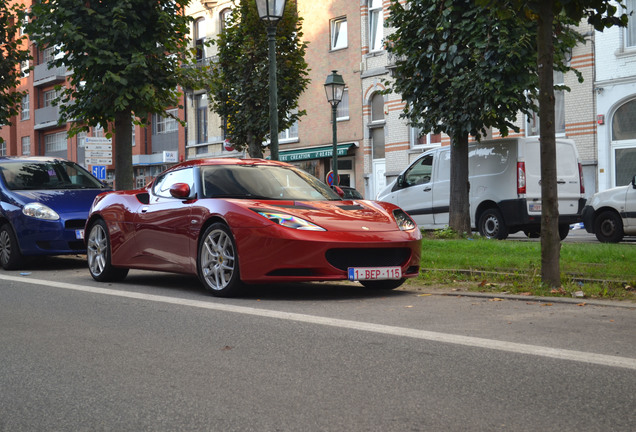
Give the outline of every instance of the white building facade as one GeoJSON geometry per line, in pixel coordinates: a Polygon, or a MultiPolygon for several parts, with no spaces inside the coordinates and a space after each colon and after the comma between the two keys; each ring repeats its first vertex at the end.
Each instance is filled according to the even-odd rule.
{"type": "Polygon", "coordinates": [[[598,190],[600,191],[613,187],[628,184],[636,174],[636,0],[625,0],[629,11],[635,14],[630,16],[627,29],[615,27],[596,33],[595,40],[596,55],[595,84],[597,121],[598,190]]]}

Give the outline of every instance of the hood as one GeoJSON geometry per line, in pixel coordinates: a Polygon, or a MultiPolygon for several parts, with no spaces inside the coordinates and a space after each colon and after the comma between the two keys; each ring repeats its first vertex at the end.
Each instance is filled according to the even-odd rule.
{"type": "Polygon", "coordinates": [[[588,199],[587,204],[595,208],[605,205],[610,205],[615,204],[624,205],[626,197],[628,190],[632,188],[632,184],[628,185],[620,186],[595,193],[592,197],[588,199]]]}
{"type": "Polygon", "coordinates": [[[44,204],[59,213],[64,213],[85,212],[87,213],[95,197],[106,190],[102,189],[71,189],[69,190],[41,190],[33,191],[29,190],[17,191],[12,191],[10,194],[16,201],[23,205],[33,202],[38,202],[44,204]]]}
{"type": "Polygon", "coordinates": [[[395,231],[399,229],[393,215],[393,210],[398,208],[392,204],[363,200],[346,200],[344,201],[263,201],[255,202],[248,207],[254,210],[266,209],[270,211],[283,212],[303,219],[331,231],[352,232],[381,231],[395,231]]]}

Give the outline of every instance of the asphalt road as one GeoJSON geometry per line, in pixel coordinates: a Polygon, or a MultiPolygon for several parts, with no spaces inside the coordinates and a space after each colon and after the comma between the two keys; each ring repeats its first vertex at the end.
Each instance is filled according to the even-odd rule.
{"type": "Polygon", "coordinates": [[[303,284],[253,287],[240,299],[216,299],[204,293],[195,277],[135,271],[122,283],[100,284],[91,279],[81,258],[52,258],[22,272],[0,272],[0,431],[356,431],[636,431],[636,305],[579,305],[531,300],[523,301],[408,291],[372,292],[353,284],[303,284]]]}

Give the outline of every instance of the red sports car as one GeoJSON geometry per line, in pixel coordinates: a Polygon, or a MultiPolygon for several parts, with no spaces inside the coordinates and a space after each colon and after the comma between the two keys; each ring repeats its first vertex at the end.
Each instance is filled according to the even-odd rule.
{"type": "Polygon", "coordinates": [[[310,175],[286,163],[256,159],[204,159],[183,162],[165,171],[144,189],[104,193],[95,198],[85,227],[89,270],[93,278],[99,281],[122,280],[131,268],[195,274],[214,296],[231,296],[237,294],[242,284],[282,282],[356,280],[368,287],[392,289],[401,285],[406,278],[418,276],[420,262],[421,235],[417,226],[405,212],[393,204],[361,200],[343,200],[326,185],[310,175]]]}

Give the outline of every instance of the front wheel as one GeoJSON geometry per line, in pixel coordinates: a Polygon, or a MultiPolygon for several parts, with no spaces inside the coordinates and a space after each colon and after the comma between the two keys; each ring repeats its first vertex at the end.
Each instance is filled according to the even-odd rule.
{"type": "Polygon", "coordinates": [[[111,263],[111,249],[107,226],[103,220],[97,220],[89,229],[87,244],[87,258],[90,275],[96,280],[102,282],[106,282],[122,280],[128,275],[128,268],[121,268],[113,267],[111,263]]]}
{"type": "Polygon", "coordinates": [[[405,278],[395,280],[387,280],[365,281],[359,281],[365,288],[371,289],[386,290],[390,290],[395,289],[401,286],[406,280],[405,278]]]}
{"type": "Polygon", "coordinates": [[[199,278],[206,288],[212,295],[220,297],[230,297],[236,295],[242,287],[239,272],[239,264],[236,246],[231,231],[225,224],[219,223],[214,223],[207,229],[202,237],[199,247],[197,262],[198,272],[199,278]]]}
{"type": "Polygon", "coordinates": [[[505,240],[508,236],[508,229],[499,210],[495,208],[490,208],[483,212],[479,219],[478,225],[478,229],[481,236],[491,239],[505,240]]]}
{"type": "Polygon", "coordinates": [[[23,263],[23,258],[15,235],[11,226],[7,223],[6,223],[0,227],[0,265],[7,270],[14,270],[19,268],[23,263]]]}
{"type": "Polygon", "coordinates": [[[597,239],[601,242],[612,243],[618,243],[624,238],[623,224],[619,215],[615,211],[607,210],[599,214],[594,221],[594,228],[597,239]]]}

